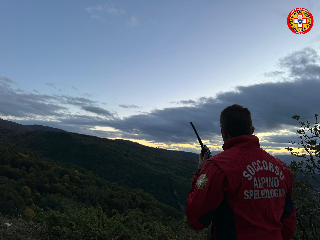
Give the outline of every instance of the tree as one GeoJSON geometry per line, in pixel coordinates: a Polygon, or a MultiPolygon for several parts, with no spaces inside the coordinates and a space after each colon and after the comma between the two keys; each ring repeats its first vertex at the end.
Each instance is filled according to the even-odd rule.
{"type": "MultiPolygon", "coordinates": [[[[293,186],[293,198],[296,210],[297,220],[297,224],[295,234],[293,239],[320,239],[320,171],[320,160],[315,159],[320,157],[320,143],[317,143],[317,138],[319,138],[320,129],[317,120],[317,114],[315,114],[316,121],[311,128],[308,120],[306,125],[304,122],[299,122],[302,128],[296,132],[300,135],[301,143],[296,143],[302,146],[307,154],[304,153],[300,155],[291,148],[290,147],[286,148],[293,156],[301,157],[305,159],[298,162],[292,161],[289,167],[292,173],[294,181],[293,186]],[[307,132],[311,132],[312,136],[308,136],[307,132]]],[[[300,116],[295,115],[292,118],[299,121],[300,116]]],[[[294,145],[296,142],[291,141],[294,145]]]]}

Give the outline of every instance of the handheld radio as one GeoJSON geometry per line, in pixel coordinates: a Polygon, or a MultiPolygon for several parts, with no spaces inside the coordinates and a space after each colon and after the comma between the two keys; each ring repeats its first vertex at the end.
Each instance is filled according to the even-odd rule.
{"type": "Polygon", "coordinates": [[[191,125],[195,132],[199,142],[201,146],[201,152],[203,157],[204,157],[204,153],[207,152],[208,156],[208,158],[212,157],[211,153],[209,149],[205,144],[204,146],[194,126],[192,122],[190,122],[191,125]]]}

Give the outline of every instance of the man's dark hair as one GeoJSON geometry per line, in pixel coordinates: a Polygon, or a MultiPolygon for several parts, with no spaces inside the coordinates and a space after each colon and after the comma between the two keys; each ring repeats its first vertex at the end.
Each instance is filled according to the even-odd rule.
{"type": "Polygon", "coordinates": [[[251,135],[252,133],[252,125],[251,112],[247,109],[249,108],[244,108],[243,106],[236,104],[235,104],[225,108],[221,113],[220,118],[220,127],[225,129],[230,135],[232,138],[237,137],[243,135],[251,135]]]}

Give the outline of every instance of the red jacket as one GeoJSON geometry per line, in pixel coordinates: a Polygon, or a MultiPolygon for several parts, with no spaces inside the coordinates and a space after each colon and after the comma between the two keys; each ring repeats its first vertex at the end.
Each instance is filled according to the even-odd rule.
{"type": "Polygon", "coordinates": [[[291,172],[285,163],[269,154],[260,148],[259,139],[253,135],[243,135],[229,140],[223,144],[224,152],[216,155],[207,160],[200,172],[195,172],[192,183],[192,188],[189,193],[186,205],[186,213],[189,224],[194,230],[201,230],[207,227],[211,224],[211,233],[214,240],[290,240],[294,233],[296,222],[296,215],[293,202],[292,193],[292,188],[293,182],[291,172]]]}

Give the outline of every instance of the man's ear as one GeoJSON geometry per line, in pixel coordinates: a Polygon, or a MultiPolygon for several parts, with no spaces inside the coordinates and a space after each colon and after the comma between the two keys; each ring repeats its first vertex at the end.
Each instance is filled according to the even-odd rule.
{"type": "Polygon", "coordinates": [[[253,134],[255,129],[253,125],[252,128],[252,134],[253,134]]]}
{"type": "Polygon", "coordinates": [[[228,137],[227,136],[225,129],[221,128],[221,133],[224,138],[228,137]]]}

